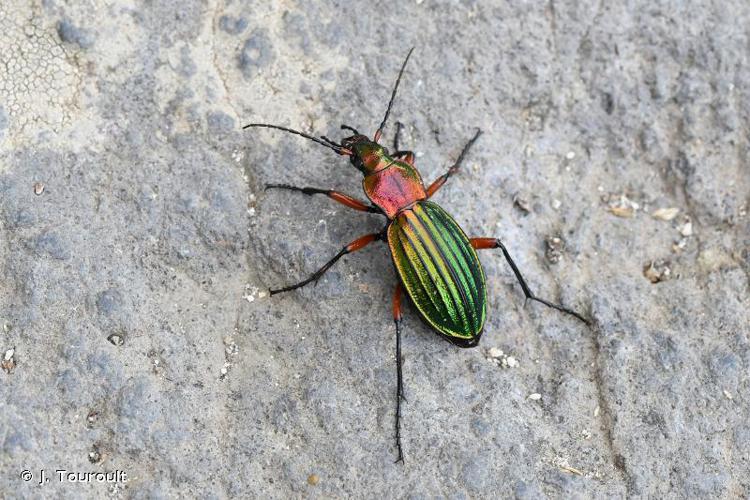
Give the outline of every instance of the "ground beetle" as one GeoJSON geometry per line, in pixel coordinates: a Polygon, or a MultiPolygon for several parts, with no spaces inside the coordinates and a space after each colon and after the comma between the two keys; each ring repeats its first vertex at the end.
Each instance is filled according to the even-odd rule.
{"type": "Polygon", "coordinates": [[[475,250],[499,248],[508,262],[526,297],[573,316],[588,324],[587,319],[577,312],[534,295],[502,242],[496,238],[468,238],[462,229],[444,209],[429,200],[459,168],[470,148],[482,133],[479,129],[464,147],[453,166],[426,188],[414,164],[414,152],[399,150],[398,143],[401,126],[398,122],[394,142],[394,154],[378,143],[389,116],[403,72],[412,53],[412,47],[400,68],[385,115],[372,140],[348,125],[340,126],[354,134],[337,143],[324,136],[318,138],[286,127],[261,123],[251,123],[242,128],[261,127],[277,129],[301,136],[331,149],[340,155],[348,156],[352,164],[364,174],[363,189],[371,205],[338,191],[306,187],[297,187],[284,184],[268,184],[265,189],[282,189],[302,192],[307,195],[322,194],[352,209],[384,215],[388,220],[382,232],[364,235],[344,247],[320,269],[302,282],[270,291],[271,295],[296,289],[316,281],[343,255],[359,250],[376,240],[387,241],[399,281],[394,291],[392,304],[396,333],[397,386],[395,421],[395,435],[399,461],[403,460],[400,432],[400,417],[403,388],[401,364],[401,297],[404,290],[420,313],[425,322],[444,338],[457,346],[466,348],[478,345],[486,318],[486,294],[485,275],[475,250]]]}

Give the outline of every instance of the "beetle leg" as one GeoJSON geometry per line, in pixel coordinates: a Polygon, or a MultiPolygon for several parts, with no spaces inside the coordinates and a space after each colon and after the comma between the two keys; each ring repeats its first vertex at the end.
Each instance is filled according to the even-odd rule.
{"type": "Polygon", "coordinates": [[[446,173],[436,179],[427,189],[427,198],[429,198],[447,181],[449,177],[457,172],[461,165],[464,159],[466,154],[482,133],[482,131],[478,128],[475,134],[464,147],[455,163],[450,167],[446,173]]]}
{"type": "Polygon", "coordinates": [[[361,249],[374,241],[382,238],[382,233],[372,233],[363,236],[355,240],[341,249],[337,254],[322,267],[308,278],[299,283],[270,291],[270,295],[290,291],[304,286],[317,280],[344,255],[361,249]]]}
{"type": "Polygon", "coordinates": [[[393,317],[396,328],[396,351],[397,373],[397,380],[395,424],[395,433],[398,455],[396,462],[403,461],[403,457],[400,432],[401,400],[405,400],[403,390],[402,365],[401,352],[401,323],[402,319],[401,306],[401,301],[402,287],[400,283],[395,288],[392,302],[393,310],[393,317]]]}
{"type": "Polygon", "coordinates": [[[573,316],[588,325],[591,323],[585,317],[573,310],[536,296],[530,289],[510,255],[507,249],[499,239],[493,238],[471,238],[470,240],[474,249],[491,249],[500,248],[504,256],[514,273],[527,299],[533,300],[541,303],[549,307],[573,316]]]}
{"type": "Polygon", "coordinates": [[[396,130],[394,134],[394,140],[393,145],[394,151],[399,151],[399,146],[400,134],[403,127],[403,125],[400,121],[396,121],[396,130]]]}
{"type": "Polygon", "coordinates": [[[351,126],[344,124],[342,124],[341,127],[342,130],[348,130],[352,131],[355,135],[360,135],[360,132],[355,128],[351,126]]]}
{"type": "Polygon", "coordinates": [[[412,151],[397,151],[391,156],[394,158],[402,161],[410,165],[410,166],[414,166],[414,160],[415,156],[412,151]]]}
{"type": "Polygon", "coordinates": [[[396,122],[396,131],[394,135],[393,150],[394,152],[391,156],[396,159],[401,160],[414,167],[414,160],[415,156],[413,152],[405,150],[401,151],[399,148],[400,133],[404,125],[400,122],[396,122]]]}
{"type": "Polygon", "coordinates": [[[369,205],[348,195],[336,191],[307,187],[297,187],[284,184],[267,184],[264,190],[273,189],[282,189],[294,191],[298,191],[310,196],[317,194],[323,194],[337,202],[359,211],[375,213],[382,213],[381,210],[373,205],[369,205]]]}

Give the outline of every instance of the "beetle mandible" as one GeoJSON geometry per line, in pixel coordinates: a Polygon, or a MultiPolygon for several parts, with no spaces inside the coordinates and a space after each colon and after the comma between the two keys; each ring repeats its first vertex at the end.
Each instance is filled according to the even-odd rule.
{"type": "Polygon", "coordinates": [[[460,167],[469,150],[483,132],[479,129],[463,148],[454,164],[426,188],[414,163],[414,152],[400,150],[398,145],[401,124],[397,123],[393,154],[379,143],[391,111],[402,76],[414,47],[408,53],[398,74],[385,115],[372,140],[346,124],[340,127],[353,133],[338,143],[324,136],[317,137],[286,127],[262,123],[251,123],[242,128],[261,127],[276,129],[301,136],[331,149],[340,155],[348,156],[352,165],[364,175],[363,188],[370,204],[343,193],[331,190],[282,184],[268,184],[265,189],[281,189],[301,192],[307,195],[322,194],[352,209],[384,215],[388,219],[383,231],[362,236],[345,246],[316,272],[301,282],[270,291],[271,295],[296,289],[316,281],[344,255],[359,250],[376,241],[387,242],[399,281],[393,294],[392,306],[396,332],[397,385],[396,390],[395,435],[398,457],[396,462],[403,461],[400,427],[403,387],[401,351],[401,305],[403,292],[409,297],[426,323],[445,339],[458,346],[466,348],[478,345],[485,324],[487,299],[484,272],[476,252],[480,249],[500,249],[527,298],[573,316],[587,324],[588,320],[574,310],[536,296],[530,289],[504,244],[497,238],[469,238],[451,216],[437,204],[429,200],[460,167]]]}

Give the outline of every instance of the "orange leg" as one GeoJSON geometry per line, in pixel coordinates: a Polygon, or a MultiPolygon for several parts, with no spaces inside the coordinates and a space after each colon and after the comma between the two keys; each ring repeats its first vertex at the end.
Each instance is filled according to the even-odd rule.
{"type": "Polygon", "coordinates": [[[504,256],[509,264],[521,287],[525,295],[527,300],[531,300],[539,302],[549,307],[573,316],[588,325],[589,321],[580,314],[573,310],[538,297],[532,292],[506,248],[500,240],[495,238],[471,238],[470,241],[474,249],[491,249],[500,248],[504,256]]]}
{"type": "Polygon", "coordinates": [[[298,191],[310,196],[317,194],[323,194],[337,202],[359,211],[375,213],[382,213],[379,209],[373,205],[369,205],[346,194],[331,190],[327,190],[309,187],[305,187],[301,188],[284,184],[268,184],[264,189],[282,189],[294,191],[298,191]]]}
{"type": "Polygon", "coordinates": [[[316,281],[338,260],[344,255],[361,249],[373,242],[382,238],[381,233],[372,233],[361,237],[353,241],[342,249],[330,260],[321,268],[310,276],[310,277],[299,283],[278,289],[274,289],[270,290],[270,294],[272,295],[293,290],[304,286],[312,282],[316,281]]]}
{"type": "Polygon", "coordinates": [[[414,162],[415,156],[412,151],[400,151],[399,145],[400,133],[404,125],[400,122],[396,122],[396,131],[394,135],[394,152],[392,157],[400,160],[414,167],[414,162]]]}
{"type": "Polygon", "coordinates": [[[479,128],[475,134],[464,147],[454,165],[450,167],[446,173],[436,179],[427,189],[427,198],[429,198],[447,181],[449,177],[457,172],[461,165],[469,149],[479,137],[482,132],[479,128]]]}
{"type": "Polygon", "coordinates": [[[396,328],[396,350],[397,372],[397,401],[395,419],[395,425],[396,441],[398,452],[398,457],[396,462],[403,461],[403,457],[400,432],[401,400],[405,400],[403,390],[401,351],[401,331],[400,327],[402,319],[401,306],[402,285],[398,283],[394,291],[392,303],[393,309],[393,317],[396,328]]]}

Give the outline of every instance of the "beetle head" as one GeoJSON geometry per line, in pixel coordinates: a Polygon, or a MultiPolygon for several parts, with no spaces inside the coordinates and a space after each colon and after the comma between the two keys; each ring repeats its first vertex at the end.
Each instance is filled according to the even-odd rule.
{"type": "Polygon", "coordinates": [[[355,134],[342,140],[341,145],[352,152],[350,159],[351,163],[364,174],[368,174],[374,172],[380,164],[383,156],[387,155],[387,150],[382,146],[363,135],[359,134],[355,134]]]}

